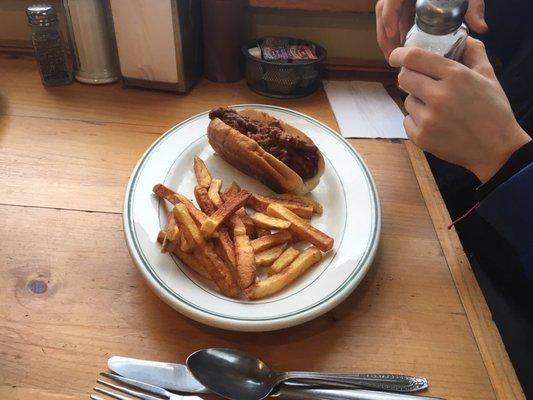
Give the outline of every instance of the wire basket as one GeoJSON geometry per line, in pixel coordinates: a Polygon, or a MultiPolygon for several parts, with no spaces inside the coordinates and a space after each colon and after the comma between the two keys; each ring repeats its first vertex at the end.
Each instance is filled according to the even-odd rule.
{"type": "Polygon", "coordinates": [[[321,46],[315,43],[301,39],[289,38],[288,39],[290,45],[307,45],[313,47],[318,58],[314,60],[301,60],[293,62],[264,60],[253,56],[249,53],[249,49],[257,46],[263,41],[263,37],[250,42],[242,47],[242,52],[246,61],[245,67],[247,85],[254,91],[265,96],[279,98],[293,98],[305,96],[311,94],[318,88],[323,64],[327,54],[326,50],[321,46]]]}

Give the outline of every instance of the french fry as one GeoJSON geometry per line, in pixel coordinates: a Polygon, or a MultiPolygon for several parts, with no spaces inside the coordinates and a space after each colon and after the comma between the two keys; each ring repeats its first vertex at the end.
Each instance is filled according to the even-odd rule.
{"type": "Polygon", "coordinates": [[[257,231],[257,237],[259,238],[264,236],[271,235],[271,231],[266,229],[258,228],[257,231]]]}
{"type": "Polygon", "coordinates": [[[292,240],[293,238],[292,234],[288,231],[284,230],[273,234],[263,236],[258,238],[251,241],[251,245],[253,249],[256,253],[276,246],[283,243],[286,243],[292,240]]]}
{"type": "Polygon", "coordinates": [[[193,162],[196,179],[199,187],[207,189],[210,187],[212,179],[210,174],[203,160],[196,155],[193,162]]]}
{"type": "Polygon", "coordinates": [[[170,213],[169,214],[169,221],[167,227],[166,234],[166,238],[170,241],[174,241],[179,239],[179,233],[180,233],[178,225],[176,220],[172,212],[170,213]]]}
{"type": "Polygon", "coordinates": [[[297,215],[302,218],[308,219],[312,218],[313,212],[313,206],[301,203],[297,203],[274,199],[269,198],[267,199],[272,200],[272,204],[281,204],[283,205],[297,215]]]}
{"type": "Polygon", "coordinates": [[[290,222],[291,224],[288,229],[290,231],[297,237],[307,241],[314,245],[324,252],[329,250],[333,247],[334,239],[312,226],[308,222],[301,218],[281,204],[272,203],[267,208],[267,213],[272,216],[284,219],[290,222]]]}
{"type": "Polygon", "coordinates": [[[255,261],[257,266],[261,267],[265,267],[269,266],[280,257],[287,245],[287,242],[282,244],[274,247],[261,252],[255,253],[255,261]]]}
{"type": "Polygon", "coordinates": [[[234,181],[232,181],[232,182],[226,189],[223,193],[223,196],[225,201],[229,200],[229,198],[233,196],[239,192],[241,190],[238,184],[234,181]]]}
{"type": "Polygon", "coordinates": [[[220,196],[220,189],[222,185],[222,180],[218,179],[212,179],[211,184],[209,187],[208,192],[208,196],[211,201],[216,208],[217,208],[221,207],[223,202],[220,196]]]}
{"type": "Polygon", "coordinates": [[[281,272],[291,263],[296,259],[301,252],[297,249],[291,246],[290,246],[276,259],[268,270],[268,275],[270,276],[281,272]]]}
{"type": "Polygon", "coordinates": [[[257,237],[257,231],[256,227],[254,223],[244,208],[245,207],[241,207],[241,208],[237,210],[235,214],[239,216],[239,217],[243,223],[246,229],[246,234],[252,239],[257,237]]]}
{"type": "Polygon", "coordinates": [[[235,279],[236,279],[237,275],[236,270],[236,266],[232,264],[231,263],[227,258],[226,253],[225,255],[224,250],[219,242],[213,242],[213,248],[216,253],[219,257],[231,271],[235,279]]]}
{"type": "Polygon", "coordinates": [[[179,246],[180,231],[178,227],[177,223],[172,212],[170,214],[169,212],[167,227],[165,232],[165,236],[162,243],[161,252],[165,253],[167,252],[171,252],[174,248],[179,246]]]}
{"type": "MultiPolygon", "coordinates": [[[[198,274],[204,278],[211,280],[210,276],[202,265],[193,254],[184,252],[177,247],[172,250],[173,254],[188,267],[198,274]]],[[[158,242],[162,243],[166,234],[166,231],[160,231],[158,235],[158,242]]]]}
{"type": "Polygon", "coordinates": [[[204,242],[202,245],[197,247],[194,252],[195,256],[202,264],[212,279],[224,295],[231,297],[237,296],[241,291],[228,267],[216,253],[210,243],[204,242]]]}
{"type": "Polygon", "coordinates": [[[211,277],[207,271],[204,266],[197,258],[193,253],[189,253],[183,252],[178,248],[173,250],[173,254],[188,267],[196,273],[205,279],[212,280],[211,277]]]}
{"type": "MultiPolygon", "coordinates": [[[[242,207],[234,213],[237,214],[246,228],[246,234],[251,238],[256,238],[257,234],[256,227],[248,214],[244,208],[242,207]]],[[[228,201],[241,190],[239,186],[233,181],[231,185],[226,189],[222,195],[222,199],[226,202],[228,201]]],[[[234,225],[238,225],[240,228],[240,223],[234,220],[234,225]]]]}
{"type": "Polygon", "coordinates": [[[258,299],[266,297],[278,292],[292,282],[299,276],[303,274],[307,269],[319,261],[322,256],[321,252],[315,247],[311,246],[300,254],[285,270],[278,274],[273,275],[264,280],[256,282],[256,283],[245,290],[246,296],[250,299],[258,299]]]}
{"type": "Polygon", "coordinates": [[[267,215],[259,212],[256,212],[250,216],[251,219],[256,226],[260,228],[267,229],[277,229],[279,230],[288,229],[291,223],[285,220],[273,217],[267,215]]]}
{"type": "Polygon", "coordinates": [[[166,230],[160,230],[157,237],[157,242],[161,244],[162,244],[164,239],[166,235],[166,230]]]}
{"type": "Polygon", "coordinates": [[[186,238],[185,233],[184,235],[184,230],[180,230],[180,244],[179,249],[183,252],[188,253],[192,252],[192,251],[194,247],[194,243],[186,238]]]}
{"type": "Polygon", "coordinates": [[[198,186],[195,186],[194,192],[195,198],[201,210],[208,215],[213,214],[216,210],[216,209],[208,195],[208,192],[206,188],[198,186]]]}
{"type": "Polygon", "coordinates": [[[313,212],[313,206],[308,204],[280,199],[273,198],[267,197],[268,200],[271,201],[271,204],[281,204],[302,218],[308,219],[312,218],[313,212]]]}
{"type": "Polygon", "coordinates": [[[269,202],[265,196],[260,195],[256,193],[252,193],[248,201],[247,205],[255,210],[259,212],[265,212],[267,207],[272,202],[269,202]]]}
{"type": "Polygon", "coordinates": [[[236,269],[239,285],[243,290],[253,284],[256,278],[256,264],[253,250],[250,244],[250,241],[247,235],[239,235],[234,237],[235,249],[236,269]]]}
{"type": "Polygon", "coordinates": [[[234,214],[228,219],[227,224],[231,231],[234,237],[236,236],[247,235],[247,231],[245,226],[242,220],[237,214],[234,214]]]}
{"type": "Polygon", "coordinates": [[[183,230],[188,241],[192,241],[195,245],[199,246],[203,245],[205,241],[199,229],[196,225],[188,211],[185,205],[180,203],[174,206],[173,213],[176,219],[180,224],[180,226],[183,230]]]}
{"type": "Polygon", "coordinates": [[[235,251],[234,247],[234,243],[233,243],[227,230],[225,229],[220,229],[219,234],[217,238],[215,238],[215,244],[216,248],[220,250],[220,254],[224,260],[228,263],[234,268],[236,267],[235,251]]]}
{"type": "Polygon", "coordinates": [[[243,190],[236,195],[231,198],[226,202],[222,204],[220,208],[217,211],[207,218],[201,226],[201,231],[204,236],[207,237],[211,236],[216,229],[233,215],[234,215],[235,211],[242,207],[246,202],[250,196],[249,192],[243,190]]]}
{"type": "Polygon", "coordinates": [[[197,209],[194,205],[189,199],[184,196],[180,194],[175,192],[169,188],[162,184],[156,184],[153,188],[153,192],[159,197],[164,199],[174,205],[180,203],[184,204],[191,215],[197,224],[197,225],[201,226],[207,217],[201,210],[197,209]]]}
{"type": "Polygon", "coordinates": [[[313,212],[317,214],[323,214],[323,208],[321,204],[317,201],[305,196],[296,195],[292,194],[279,194],[271,197],[282,204],[284,204],[282,200],[286,201],[286,204],[291,203],[301,204],[308,205],[313,207],[313,212]]]}
{"type": "MultiPolygon", "coordinates": [[[[215,252],[219,257],[220,259],[224,261],[224,262],[227,266],[231,266],[230,264],[225,257],[224,253],[220,245],[221,244],[217,242],[213,242],[213,248],[215,252]]],[[[233,266],[232,267],[233,269],[233,266]]]]}
{"type": "MultiPolygon", "coordinates": [[[[272,204],[277,203],[281,204],[274,198],[264,196],[254,193],[252,193],[247,204],[254,209],[259,212],[266,212],[268,205],[272,204]]],[[[286,202],[285,206],[293,212],[302,218],[311,219],[313,212],[313,207],[310,205],[290,203],[286,202]]]]}
{"type": "Polygon", "coordinates": [[[268,206],[271,202],[264,196],[260,195],[256,193],[252,193],[248,201],[247,205],[255,210],[259,212],[265,212],[268,206]]]}

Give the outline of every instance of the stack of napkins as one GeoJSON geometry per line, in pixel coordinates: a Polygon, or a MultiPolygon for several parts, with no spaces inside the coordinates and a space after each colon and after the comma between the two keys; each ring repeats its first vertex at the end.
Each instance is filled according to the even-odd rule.
{"type": "Polygon", "coordinates": [[[387,92],[381,83],[360,81],[323,81],[324,87],[338,124],[342,135],[351,138],[398,138],[403,139],[407,138],[403,125],[404,115],[397,105],[387,92]]]}

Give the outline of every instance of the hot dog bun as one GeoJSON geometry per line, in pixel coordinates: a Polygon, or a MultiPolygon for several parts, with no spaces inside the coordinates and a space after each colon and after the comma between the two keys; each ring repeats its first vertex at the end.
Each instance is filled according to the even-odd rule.
{"type": "MultiPolygon", "coordinates": [[[[236,130],[218,118],[213,118],[208,127],[208,139],[215,152],[226,161],[244,173],[257,179],[273,190],[279,193],[290,193],[302,195],[307,193],[317,186],[325,168],[325,164],[322,154],[318,150],[318,166],[316,175],[309,179],[303,180],[297,173],[284,163],[266,151],[254,140],[236,130]]],[[[255,120],[269,123],[275,121],[279,121],[281,127],[285,132],[313,145],[312,139],[296,128],[263,112],[251,109],[239,110],[238,114],[255,120]]]]}

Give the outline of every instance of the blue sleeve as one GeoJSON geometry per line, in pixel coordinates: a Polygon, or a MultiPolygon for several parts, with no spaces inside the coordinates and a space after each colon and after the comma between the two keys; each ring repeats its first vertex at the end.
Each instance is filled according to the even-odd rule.
{"type": "Polygon", "coordinates": [[[477,208],[477,212],[486,220],[507,240],[517,253],[519,257],[525,273],[528,278],[533,279],[533,163],[530,164],[517,173],[490,193],[480,204],[477,208]]]}

